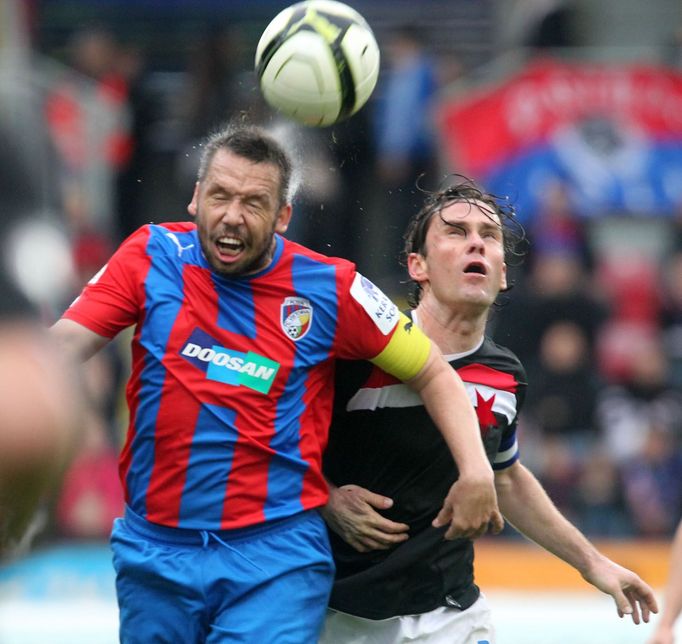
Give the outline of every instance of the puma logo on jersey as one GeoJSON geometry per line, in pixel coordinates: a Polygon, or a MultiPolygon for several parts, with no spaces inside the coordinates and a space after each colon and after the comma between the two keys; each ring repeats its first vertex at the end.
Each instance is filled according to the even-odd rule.
{"type": "Polygon", "coordinates": [[[178,257],[181,257],[183,252],[190,249],[194,247],[194,243],[183,246],[178,238],[175,233],[170,232],[166,233],[167,237],[174,242],[178,249],[178,257]]]}

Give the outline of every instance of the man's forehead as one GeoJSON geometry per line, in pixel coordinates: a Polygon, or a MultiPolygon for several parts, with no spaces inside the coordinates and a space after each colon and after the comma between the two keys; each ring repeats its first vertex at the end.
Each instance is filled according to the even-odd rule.
{"type": "Polygon", "coordinates": [[[450,221],[481,220],[501,226],[501,221],[499,215],[491,205],[479,200],[462,200],[448,203],[441,211],[441,218],[447,222],[450,221]]]}
{"type": "Polygon", "coordinates": [[[233,177],[270,186],[279,184],[280,176],[278,167],[274,164],[267,162],[257,162],[225,149],[218,149],[214,155],[208,168],[207,179],[214,181],[224,177],[233,177]]]}

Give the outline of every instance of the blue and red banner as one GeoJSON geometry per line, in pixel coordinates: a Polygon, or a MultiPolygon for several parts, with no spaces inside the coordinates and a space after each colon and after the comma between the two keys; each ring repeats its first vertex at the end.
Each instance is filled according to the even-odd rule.
{"type": "Polygon", "coordinates": [[[607,65],[566,63],[545,59],[534,63],[499,85],[470,93],[463,97],[446,99],[441,107],[439,122],[447,157],[452,169],[477,179],[489,190],[499,195],[507,195],[516,206],[520,220],[527,224],[541,206],[543,194],[551,182],[560,181],[566,186],[577,212],[586,218],[611,213],[662,216],[672,216],[682,205],[682,74],[665,67],[615,64],[607,65]]]}

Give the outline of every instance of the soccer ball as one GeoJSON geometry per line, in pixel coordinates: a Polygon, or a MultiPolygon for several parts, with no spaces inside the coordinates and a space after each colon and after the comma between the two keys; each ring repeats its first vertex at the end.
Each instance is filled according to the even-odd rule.
{"type": "Polygon", "coordinates": [[[369,98],[376,84],[379,72],[380,54],[373,32],[363,17],[356,11],[343,3],[331,0],[307,0],[286,8],[273,19],[263,33],[257,46],[255,61],[256,71],[264,98],[271,106],[287,116],[308,126],[328,126],[347,118],[359,110],[369,98]]]}

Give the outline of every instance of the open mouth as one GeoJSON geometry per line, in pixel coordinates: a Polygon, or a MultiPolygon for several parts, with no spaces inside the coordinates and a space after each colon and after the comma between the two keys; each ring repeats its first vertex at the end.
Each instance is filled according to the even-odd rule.
{"type": "Polygon", "coordinates": [[[485,265],[481,262],[474,261],[469,263],[464,269],[464,273],[469,274],[475,274],[486,275],[487,271],[485,265]]]}
{"type": "Polygon", "coordinates": [[[244,243],[239,239],[234,237],[224,236],[217,239],[215,243],[220,255],[233,256],[237,255],[244,250],[244,243]]]}

